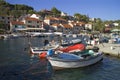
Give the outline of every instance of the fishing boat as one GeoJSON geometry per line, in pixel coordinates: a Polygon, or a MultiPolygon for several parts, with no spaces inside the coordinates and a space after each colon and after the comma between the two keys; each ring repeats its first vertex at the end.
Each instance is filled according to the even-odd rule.
{"type": "Polygon", "coordinates": [[[46,58],[47,52],[49,49],[53,49],[53,50],[58,48],[60,45],[58,44],[50,44],[50,43],[42,47],[36,47],[30,46],[30,54],[34,56],[35,55],[39,56],[41,58],[46,58]]]}
{"type": "Polygon", "coordinates": [[[103,55],[102,52],[96,52],[92,50],[87,50],[87,52],[80,53],[76,55],[77,54],[63,53],[56,53],[58,54],[47,53],[48,57],[47,58],[53,67],[53,69],[57,69],[70,68],[76,68],[88,66],[96,63],[103,59],[103,55]]]}
{"type": "Polygon", "coordinates": [[[50,49],[55,49],[59,46],[57,45],[46,45],[48,46],[40,47],[32,47],[31,45],[30,49],[30,53],[36,55],[38,55],[44,52],[47,52],[49,48],[50,49]]]}
{"type": "MultiPolygon", "coordinates": [[[[32,54],[41,54],[42,52],[46,52],[47,50],[49,50],[49,49],[57,49],[57,48],[61,48],[61,51],[66,51],[67,50],[68,51],[69,50],[69,51],[74,51],[75,50],[76,51],[76,49],[78,49],[78,47],[77,47],[76,46],[74,47],[74,44],[78,44],[79,45],[78,43],[81,43],[81,40],[73,40],[72,43],[67,43],[66,45],[64,43],[61,44],[56,42],[52,41],[49,43],[49,42],[46,43],[46,41],[45,41],[45,46],[42,47],[32,47],[32,46],[30,46],[30,53],[32,53],[32,54]],[[73,43],[75,43],[73,44],[73,43]]],[[[81,47],[79,49],[81,49],[81,47]]],[[[82,45],[82,44],[79,44],[82,45]]]]}
{"type": "Polygon", "coordinates": [[[33,54],[41,54],[43,51],[48,51],[44,49],[44,50],[42,48],[38,47],[30,47],[30,53],[33,54]]]}

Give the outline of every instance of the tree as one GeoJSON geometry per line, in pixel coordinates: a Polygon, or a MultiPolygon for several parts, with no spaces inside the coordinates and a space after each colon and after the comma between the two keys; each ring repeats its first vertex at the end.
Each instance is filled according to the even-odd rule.
{"type": "MultiPolygon", "coordinates": [[[[23,14],[28,14],[29,9],[30,10],[33,10],[33,8],[29,6],[25,5],[18,4],[14,4],[14,5],[6,2],[5,0],[0,0],[0,15],[9,15],[7,16],[12,15],[14,15],[12,16],[18,17],[22,15],[23,14]]],[[[35,11],[34,10],[34,12],[35,12],[35,11]]]]}
{"type": "Polygon", "coordinates": [[[61,16],[61,18],[66,19],[64,20],[69,20],[69,16],[61,16]]]}
{"type": "Polygon", "coordinates": [[[98,31],[103,32],[105,27],[103,21],[99,18],[95,18],[95,20],[93,22],[93,26],[95,31],[98,31]]]}
{"type": "Polygon", "coordinates": [[[87,15],[78,14],[80,13],[76,13],[74,14],[75,20],[86,22],[90,21],[89,20],[89,17],[85,16],[87,15]]]}
{"type": "Polygon", "coordinates": [[[0,29],[4,29],[4,22],[2,21],[0,21],[0,29]]]}
{"type": "Polygon", "coordinates": [[[86,22],[90,21],[89,20],[89,17],[85,16],[87,15],[82,15],[80,20],[86,22]]]}
{"type": "Polygon", "coordinates": [[[38,11],[37,14],[39,14],[41,16],[41,20],[44,20],[46,15],[47,14],[41,11],[38,11]]]}
{"type": "Polygon", "coordinates": [[[51,11],[55,17],[59,17],[61,13],[62,12],[57,9],[58,8],[53,7],[51,10],[51,11]]]}
{"type": "Polygon", "coordinates": [[[74,14],[75,20],[79,20],[78,21],[80,20],[80,16],[82,16],[78,13],[76,13],[74,14]]]}
{"type": "Polygon", "coordinates": [[[35,14],[37,12],[33,10],[29,10],[28,13],[31,14],[35,14]]]}

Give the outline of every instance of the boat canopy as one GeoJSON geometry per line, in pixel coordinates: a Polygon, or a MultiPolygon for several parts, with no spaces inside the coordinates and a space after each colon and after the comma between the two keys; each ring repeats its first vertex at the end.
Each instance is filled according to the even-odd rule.
{"type": "Polygon", "coordinates": [[[82,44],[75,44],[71,46],[69,46],[65,48],[59,49],[60,51],[65,52],[70,52],[78,50],[81,51],[85,50],[85,45],[81,43],[82,44]]]}

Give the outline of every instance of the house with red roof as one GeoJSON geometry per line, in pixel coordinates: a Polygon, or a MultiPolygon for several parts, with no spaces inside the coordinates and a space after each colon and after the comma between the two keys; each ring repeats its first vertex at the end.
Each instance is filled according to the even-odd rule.
{"type": "Polygon", "coordinates": [[[10,24],[10,31],[13,32],[17,31],[26,30],[26,28],[24,22],[18,21],[11,21],[10,24]]]}
{"type": "Polygon", "coordinates": [[[46,30],[42,27],[44,26],[42,21],[36,18],[31,17],[27,17],[23,20],[21,21],[24,22],[25,25],[27,30],[31,32],[31,31],[36,32],[44,32],[46,30]]]}
{"type": "Polygon", "coordinates": [[[61,24],[59,25],[63,27],[62,33],[63,32],[65,34],[67,34],[72,33],[72,29],[73,29],[71,25],[67,24],[61,24]]]}
{"type": "Polygon", "coordinates": [[[44,22],[49,25],[51,25],[55,23],[60,24],[64,24],[68,23],[65,19],[52,17],[48,17],[46,18],[45,18],[44,22]]]}
{"type": "Polygon", "coordinates": [[[83,30],[85,29],[85,23],[83,22],[69,22],[69,25],[71,25],[73,29],[72,30],[73,35],[74,34],[78,34],[83,30]]]}
{"type": "Polygon", "coordinates": [[[63,32],[63,28],[60,24],[54,23],[55,24],[51,25],[54,29],[55,31],[59,32],[63,32]]]}

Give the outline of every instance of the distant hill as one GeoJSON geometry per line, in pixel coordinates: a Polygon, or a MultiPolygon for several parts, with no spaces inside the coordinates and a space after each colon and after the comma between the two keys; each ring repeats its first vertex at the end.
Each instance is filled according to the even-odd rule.
{"type": "Polygon", "coordinates": [[[33,11],[35,10],[31,7],[26,5],[16,4],[14,5],[9,3],[4,0],[0,0],[0,15],[11,15],[17,17],[18,17],[23,14],[27,14],[31,12],[32,11],[33,11]]]}

